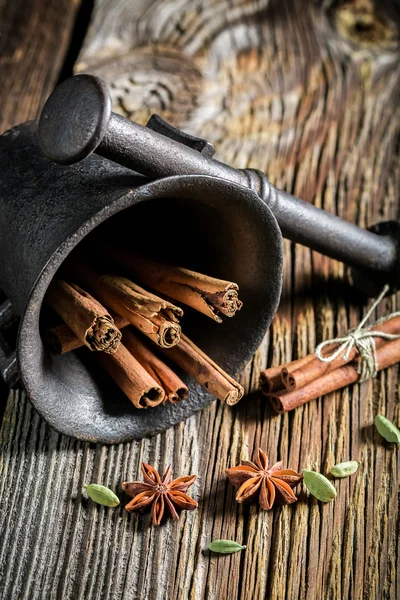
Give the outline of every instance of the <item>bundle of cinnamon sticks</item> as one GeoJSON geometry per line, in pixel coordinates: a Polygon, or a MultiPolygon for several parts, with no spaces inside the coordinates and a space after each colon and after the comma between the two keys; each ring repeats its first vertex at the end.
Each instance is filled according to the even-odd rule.
{"type": "MultiPolygon", "coordinates": [[[[321,361],[314,353],[284,365],[267,369],[260,373],[260,389],[269,399],[274,409],[280,413],[290,411],[310,401],[347,386],[360,380],[359,363],[361,359],[355,346],[348,352],[343,352],[329,362],[321,361]]],[[[383,337],[375,336],[372,341],[375,345],[377,369],[379,371],[400,362],[400,339],[388,340],[383,337]]],[[[371,327],[369,331],[395,335],[400,334],[400,316],[396,315],[371,327]]],[[[324,348],[324,356],[334,354],[339,347],[339,343],[334,343],[324,348]]]]}
{"type": "Polygon", "coordinates": [[[225,281],[118,249],[108,249],[108,256],[113,260],[115,267],[110,273],[102,273],[85,259],[71,260],[64,265],[61,278],[53,281],[45,295],[45,303],[63,322],[43,331],[44,342],[53,353],[62,354],[85,346],[94,352],[100,364],[137,408],[146,408],[169,402],[173,404],[186,399],[189,390],[180,377],[157,355],[158,350],[216,397],[230,405],[236,404],[243,396],[244,389],[186,336],[182,332],[180,320],[185,312],[174,301],[178,301],[199,311],[218,322],[222,322],[222,316],[233,317],[242,305],[238,297],[238,287],[236,283],[225,281]]]}

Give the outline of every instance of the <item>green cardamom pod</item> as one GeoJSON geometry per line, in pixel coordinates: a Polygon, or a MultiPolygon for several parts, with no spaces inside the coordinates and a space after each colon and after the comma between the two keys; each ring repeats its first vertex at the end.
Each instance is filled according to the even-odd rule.
{"type": "Polygon", "coordinates": [[[400,444],[400,431],[395,424],[388,419],[382,415],[377,415],[375,419],[375,425],[377,429],[381,436],[389,442],[393,442],[399,444],[400,444]]]}
{"type": "Polygon", "coordinates": [[[341,478],[347,477],[355,473],[359,469],[360,462],[356,461],[348,461],[341,463],[337,464],[332,468],[330,472],[334,477],[341,478]]]}
{"type": "Polygon", "coordinates": [[[303,469],[304,482],[309,492],[319,500],[323,502],[329,502],[336,497],[336,490],[334,486],[325,476],[320,473],[312,471],[305,469],[303,469]]]}
{"type": "Polygon", "coordinates": [[[214,552],[224,554],[229,554],[233,553],[238,552],[246,548],[246,546],[241,545],[235,541],[229,540],[215,540],[209,544],[209,549],[214,552]]]}
{"type": "Polygon", "coordinates": [[[100,484],[90,484],[84,486],[88,496],[90,498],[95,502],[101,505],[109,507],[115,507],[119,505],[120,501],[116,495],[108,488],[100,484]]]}

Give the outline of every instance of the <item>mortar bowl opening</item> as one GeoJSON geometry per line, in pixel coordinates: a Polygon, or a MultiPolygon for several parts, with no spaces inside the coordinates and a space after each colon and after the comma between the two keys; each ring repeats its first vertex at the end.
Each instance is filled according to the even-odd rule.
{"type": "MultiPolygon", "coordinates": [[[[80,240],[68,253],[52,278],[64,278],[66,265],[73,264],[78,270],[80,257],[89,258],[105,274],[112,274],[102,252],[95,251],[108,245],[120,247],[238,284],[243,307],[233,318],[226,317],[219,323],[177,302],[183,309],[182,330],[205,352],[234,377],[243,368],[259,345],[276,309],[280,294],[282,249],[277,237],[280,232],[268,208],[258,201],[247,204],[238,196],[228,198],[216,190],[200,190],[197,198],[183,189],[180,196],[131,198],[110,216],[82,235],[80,240]]],[[[187,375],[168,363],[189,387],[189,397],[177,405],[162,405],[144,410],[136,408],[98,364],[95,352],[82,348],[60,355],[53,354],[40,342],[40,350],[33,359],[28,391],[40,413],[58,430],[82,439],[112,443],[129,440],[157,433],[182,420],[212,401],[212,397],[187,375]]],[[[50,325],[47,307],[40,307],[40,329],[50,325]]],[[[26,346],[24,359],[30,350],[26,346]]],[[[135,282],[146,287],[141,281],[135,282]]]]}

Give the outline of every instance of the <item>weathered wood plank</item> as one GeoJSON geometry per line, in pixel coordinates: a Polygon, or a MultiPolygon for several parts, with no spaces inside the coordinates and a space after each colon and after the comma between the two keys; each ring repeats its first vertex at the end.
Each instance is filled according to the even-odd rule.
{"type": "MultiPolygon", "coordinates": [[[[258,370],[310,351],[318,341],[357,324],[365,306],[349,285],[343,266],[287,242],[283,296],[278,316],[242,380],[251,394],[234,409],[215,404],[154,439],[108,448],[76,442],[50,431],[19,392],[10,396],[0,439],[0,571],[3,598],[207,598],[351,599],[399,597],[399,459],[395,448],[384,443],[374,430],[373,420],[378,411],[399,422],[398,368],[392,368],[373,381],[329,396],[283,416],[276,416],[256,391],[258,370]],[[336,483],[338,499],[324,506],[302,492],[298,504],[264,512],[253,506],[237,507],[223,469],[250,455],[260,444],[274,461],[280,458],[293,468],[315,468],[327,472],[335,462],[354,458],[363,461],[356,476],[336,483]],[[138,478],[141,459],[162,469],[171,461],[175,474],[199,473],[192,495],[199,500],[199,510],[155,529],[146,516],[128,515],[122,508],[110,512],[82,498],[82,483],[97,480],[119,491],[122,480],[138,478]],[[245,552],[228,557],[209,555],[206,546],[214,538],[231,538],[248,545],[245,552]]],[[[217,144],[218,156],[240,167],[252,166],[266,171],[273,182],[317,205],[363,225],[397,216],[400,178],[398,93],[400,70],[398,34],[399,13],[393,2],[374,5],[368,0],[337,5],[300,0],[224,1],[100,0],[76,70],[89,70],[103,76],[113,88],[114,109],[143,122],[154,111],[217,144]]],[[[385,301],[378,314],[397,308],[396,297],[385,301]]]]}
{"type": "Polygon", "coordinates": [[[11,1],[3,0],[0,4],[0,64],[2,83],[0,90],[0,128],[1,132],[19,123],[36,117],[40,108],[57,81],[68,47],[75,17],[81,0],[66,0],[62,2],[31,0],[21,0],[11,1]]]}

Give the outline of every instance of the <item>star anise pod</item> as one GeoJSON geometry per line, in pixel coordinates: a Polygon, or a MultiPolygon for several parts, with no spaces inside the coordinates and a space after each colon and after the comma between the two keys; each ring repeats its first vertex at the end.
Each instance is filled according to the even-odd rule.
{"type": "Polygon", "coordinates": [[[295,487],[304,478],[301,474],[289,469],[282,469],[282,464],[280,461],[268,469],[268,456],[259,448],[253,461],[242,461],[240,465],[235,467],[226,469],[227,476],[230,481],[238,490],[236,496],[236,501],[241,503],[258,498],[260,504],[263,509],[267,510],[271,509],[275,501],[279,500],[281,504],[286,504],[296,502],[297,498],[291,488],[295,487]]]}
{"type": "Polygon", "coordinates": [[[196,510],[198,503],[185,493],[190,486],[195,482],[196,475],[187,476],[172,480],[172,470],[171,465],[167,468],[162,478],[156,469],[145,463],[142,463],[142,471],[144,482],[125,482],[121,485],[124,491],[134,499],[124,507],[130,512],[139,511],[143,511],[151,507],[152,520],[154,525],[159,525],[166,511],[169,512],[170,517],[174,520],[178,520],[179,516],[177,510],[196,510]]]}

